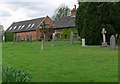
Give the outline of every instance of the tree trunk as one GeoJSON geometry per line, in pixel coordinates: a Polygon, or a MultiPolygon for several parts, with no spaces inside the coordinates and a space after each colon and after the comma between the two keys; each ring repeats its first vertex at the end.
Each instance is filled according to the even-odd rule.
{"type": "Polygon", "coordinates": [[[42,42],[41,50],[44,50],[44,39],[43,37],[42,42]]]}

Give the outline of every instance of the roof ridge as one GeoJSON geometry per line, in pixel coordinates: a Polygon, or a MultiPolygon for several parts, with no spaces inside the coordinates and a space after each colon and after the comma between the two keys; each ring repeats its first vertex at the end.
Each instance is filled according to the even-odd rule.
{"type": "Polygon", "coordinates": [[[13,23],[15,23],[23,22],[30,21],[40,19],[44,19],[46,17],[40,17],[42,18],[37,18],[26,20],[18,21],[13,23]]]}

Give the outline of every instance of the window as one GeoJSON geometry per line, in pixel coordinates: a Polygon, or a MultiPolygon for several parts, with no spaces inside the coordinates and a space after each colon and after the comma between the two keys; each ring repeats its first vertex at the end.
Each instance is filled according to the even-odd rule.
{"type": "Polygon", "coordinates": [[[14,28],[15,30],[17,26],[15,26],[14,28]]]}
{"type": "Polygon", "coordinates": [[[30,23],[27,27],[27,30],[31,25],[30,23]]]}
{"type": "Polygon", "coordinates": [[[11,27],[8,29],[11,30],[13,28],[11,27]]]}
{"type": "Polygon", "coordinates": [[[35,24],[33,23],[30,28],[30,29],[34,27],[35,24]]]}
{"type": "Polygon", "coordinates": [[[20,25],[17,30],[18,30],[22,27],[20,25]]]}
{"type": "Polygon", "coordinates": [[[22,29],[26,26],[24,25],[20,28],[22,29]]]}

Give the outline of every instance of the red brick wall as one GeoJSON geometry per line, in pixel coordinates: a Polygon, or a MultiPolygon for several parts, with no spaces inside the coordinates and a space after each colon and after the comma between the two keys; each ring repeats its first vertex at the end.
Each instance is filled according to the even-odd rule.
{"type": "Polygon", "coordinates": [[[17,37],[19,35],[21,38],[21,40],[26,40],[26,36],[28,35],[32,35],[32,40],[36,40],[37,38],[37,32],[35,31],[31,31],[27,32],[22,32],[16,33],[17,37]]]}
{"type": "MultiPolygon", "coordinates": [[[[16,33],[16,35],[21,37],[21,40],[26,40],[27,38],[26,39],[27,35],[32,35],[32,40],[37,40],[42,39],[40,37],[42,36],[40,28],[39,30],[37,27],[35,31],[21,32],[16,33]]],[[[52,33],[52,31],[50,30],[52,30],[53,22],[48,16],[47,16],[44,21],[45,21],[45,24],[48,24],[50,28],[48,31],[47,29],[46,35],[46,39],[49,39],[52,33]]]]}

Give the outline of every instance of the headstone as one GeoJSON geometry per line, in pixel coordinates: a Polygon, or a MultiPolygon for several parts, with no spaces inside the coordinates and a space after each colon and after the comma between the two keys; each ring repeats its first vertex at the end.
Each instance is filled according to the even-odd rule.
{"type": "Polygon", "coordinates": [[[85,40],[86,39],[82,38],[82,46],[85,47],[85,40]]]}
{"type": "Polygon", "coordinates": [[[71,32],[70,37],[70,44],[73,45],[74,41],[74,36],[73,32],[71,32]]]}
{"type": "Polygon", "coordinates": [[[52,36],[51,46],[54,46],[55,34],[54,32],[52,36]]]}
{"type": "Polygon", "coordinates": [[[115,36],[113,34],[110,38],[110,49],[115,49],[115,36]]]}
{"type": "Polygon", "coordinates": [[[29,35],[28,38],[29,38],[29,42],[32,42],[32,35],[29,35]]]}
{"type": "Polygon", "coordinates": [[[16,34],[14,32],[13,42],[15,45],[16,39],[16,34]]]}
{"type": "Polygon", "coordinates": [[[16,36],[15,40],[16,38],[16,42],[20,42],[21,40],[21,36],[17,35],[19,36],[16,36]]]}
{"type": "Polygon", "coordinates": [[[103,38],[102,47],[108,47],[106,40],[105,34],[106,32],[105,28],[102,29],[103,38]]]}

